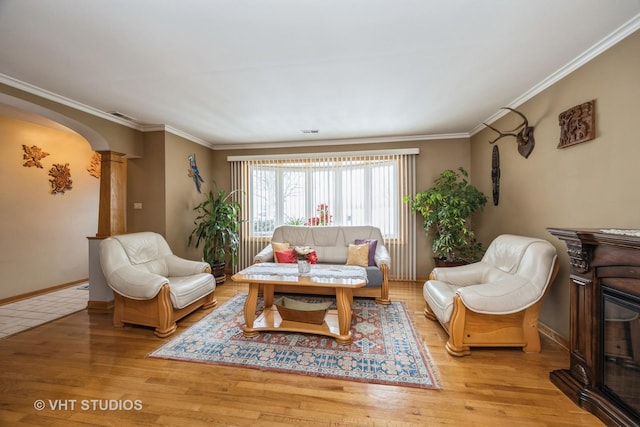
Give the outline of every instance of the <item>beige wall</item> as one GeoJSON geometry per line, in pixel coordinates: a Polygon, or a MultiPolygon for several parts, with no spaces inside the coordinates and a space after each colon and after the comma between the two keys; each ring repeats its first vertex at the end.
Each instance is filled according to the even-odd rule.
{"type": "Polygon", "coordinates": [[[99,193],[99,180],[88,173],[86,169],[89,164],[93,151],[86,140],[75,133],[52,129],[0,116],[0,180],[2,184],[0,202],[0,270],[2,277],[0,284],[0,300],[50,287],[88,278],[88,236],[95,236],[97,229],[99,193]],[[49,170],[56,163],[69,164],[73,188],[63,193],[51,194],[49,170]],[[29,146],[36,145],[50,155],[40,160],[44,168],[24,167],[22,144],[29,146]]]}
{"type": "Polygon", "coordinates": [[[197,214],[193,209],[198,204],[202,202],[213,187],[212,170],[212,150],[172,134],[167,134],[165,143],[166,157],[166,238],[175,254],[190,259],[198,260],[202,259],[202,247],[195,249],[194,244],[188,247],[188,238],[195,225],[194,220],[197,214]],[[193,179],[188,174],[190,167],[188,157],[194,153],[200,174],[204,181],[201,185],[201,193],[198,193],[193,179]]]}
{"type": "MultiPolygon", "coordinates": [[[[369,144],[311,147],[304,147],[284,149],[266,149],[215,151],[213,165],[215,181],[223,188],[230,189],[230,167],[226,157],[233,156],[296,153],[307,153],[327,151],[334,152],[366,150],[396,149],[407,148],[419,148],[420,152],[416,160],[416,187],[417,191],[425,190],[432,185],[434,179],[445,169],[455,169],[461,166],[469,170],[470,166],[470,160],[469,139],[464,138],[460,139],[434,140],[394,143],[369,144]]],[[[431,242],[422,229],[422,218],[417,217],[417,276],[426,278],[433,267],[431,242]]]]}
{"type": "MultiPolygon", "coordinates": [[[[640,155],[640,142],[636,125],[640,117],[640,32],[636,32],[518,108],[535,127],[536,147],[527,160],[518,155],[514,138],[504,138],[497,143],[500,149],[502,178],[499,207],[490,203],[476,219],[478,234],[482,241],[489,242],[498,234],[512,233],[545,238],[555,245],[560,255],[561,267],[558,278],[553,284],[542,308],[541,321],[565,337],[569,337],[568,258],[564,244],[546,232],[545,227],[596,228],[640,228],[638,213],[640,209],[640,174],[638,166],[640,155]],[[595,98],[597,136],[595,140],[557,150],[560,132],[558,116],[561,112],[595,98]]],[[[495,136],[491,130],[484,130],[472,137],[471,150],[473,176],[471,181],[486,194],[491,196],[491,145],[487,142],[495,136]]],[[[499,120],[495,126],[499,129],[509,129],[518,124],[518,118],[511,114],[499,120]]]]}
{"type": "Polygon", "coordinates": [[[195,213],[192,209],[204,199],[212,184],[212,150],[168,132],[158,131],[144,134],[143,156],[128,161],[128,177],[127,232],[154,231],[163,235],[176,255],[190,259],[201,259],[202,255],[201,248],[188,247],[188,237],[194,226],[195,213]],[[201,187],[202,194],[198,193],[193,180],[188,174],[190,167],[188,158],[190,154],[195,154],[199,171],[205,181],[201,187]],[[142,203],[142,209],[134,209],[134,203],[142,203]]]}
{"type": "Polygon", "coordinates": [[[164,235],[166,222],[165,201],[166,188],[165,177],[165,131],[160,131],[144,133],[142,157],[127,160],[127,187],[126,228],[127,232],[152,231],[164,235]],[[136,203],[142,204],[142,209],[133,209],[136,203]]]}

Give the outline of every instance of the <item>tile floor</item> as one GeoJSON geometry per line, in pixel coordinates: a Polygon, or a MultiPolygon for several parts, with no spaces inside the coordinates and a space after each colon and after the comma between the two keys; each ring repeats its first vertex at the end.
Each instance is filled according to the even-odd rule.
{"type": "Polygon", "coordinates": [[[0,306],[0,339],[8,336],[78,311],[86,309],[89,297],[88,284],[79,284],[56,291],[40,295],[0,306]]]}

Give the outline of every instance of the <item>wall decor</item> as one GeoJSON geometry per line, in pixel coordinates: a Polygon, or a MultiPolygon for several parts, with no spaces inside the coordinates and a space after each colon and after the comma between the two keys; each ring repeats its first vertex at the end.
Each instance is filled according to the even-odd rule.
{"type": "Polygon", "coordinates": [[[494,146],[492,154],[492,166],[491,173],[493,196],[493,201],[495,207],[499,204],[500,182],[500,164],[499,151],[498,146],[494,146]]]}
{"type": "Polygon", "coordinates": [[[595,100],[592,100],[571,108],[563,112],[559,116],[559,124],[561,128],[560,141],[557,148],[562,148],[595,139],[596,134],[595,129],[595,100]]]}
{"type": "Polygon", "coordinates": [[[101,174],[101,154],[97,152],[93,152],[89,165],[87,166],[87,170],[90,175],[94,177],[99,179],[101,174]]]}
{"type": "Polygon", "coordinates": [[[500,109],[505,109],[513,112],[522,117],[524,121],[513,129],[506,132],[502,132],[495,128],[485,123],[482,123],[499,134],[500,135],[489,143],[493,144],[500,139],[507,136],[512,136],[516,138],[518,151],[523,157],[528,158],[532,151],[535,145],[534,134],[533,135],[534,127],[528,125],[528,120],[522,113],[514,109],[507,107],[503,107],[500,109]]]}
{"type": "Polygon", "coordinates": [[[41,148],[34,145],[30,147],[23,144],[22,147],[24,152],[23,156],[23,160],[26,160],[23,164],[24,167],[32,167],[43,168],[43,167],[40,161],[43,157],[49,156],[49,153],[43,152],[41,148]]]}
{"type": "Polygon", "coordinates": [[[201,185],[204,181],[200,174],[196,163],[195,154],[187,156],[190,164],[190,168],[188,172],[188,176],[192,178],[195,184],[198,193],[201,193],[201,185]]]}
{"type": "Polygon", "coordinates": [[[70,172],[69,165],[67,162],[65,165],[59,164],[54,164],[50,170],[48,175],[52,177],[49,181],[51,184],[51,194],[62,193],[64,194],[66,190],[70,190],[72,187],[72,181],[70,177],[70,172]]]}

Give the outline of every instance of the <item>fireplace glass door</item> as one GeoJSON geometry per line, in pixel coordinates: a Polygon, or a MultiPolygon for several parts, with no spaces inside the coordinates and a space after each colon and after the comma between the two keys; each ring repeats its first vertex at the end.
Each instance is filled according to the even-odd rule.
{"type": "Polygon", "coordinates": [[[640,418],[640,300],[635,296],[624,293],[614,289],[602,287],[604,317],[603,332],[603,359],[603,392],[627,408],[640,418]]]}

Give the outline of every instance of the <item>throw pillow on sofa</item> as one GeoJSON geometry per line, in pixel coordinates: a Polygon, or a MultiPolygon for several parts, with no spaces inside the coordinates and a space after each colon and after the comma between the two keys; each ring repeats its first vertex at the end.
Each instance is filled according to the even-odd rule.
{"type": "Polygon", "coordinates": [[[290,249],[286,250],[276,251],[274,252],[276,263],[296,263],[297,261],[297,255],[294,249],[290,249]]]}
{"type": "Polygon", "coordinates": [[[369,265],[369,243],[365,243],[359,245],[349,244],[348,252],[347,265],[353,265],[365,267],[369,265]]]}
{"type": "Polygon", "coordinates": [[[378,240],[376,239],[356,239],[354,243],[357,245],[363,244],[365,243],[369,244],[368,262],[368,266],[375,266],[375,253],[377,248],[378,240]]]}
{"type": "Polygon", "coordinates": [[[282,251],[289,250],[290,248],[290,243],[286,243],[274,242],[272,240],[271,245],[274,252],[274,253],[277,251],[282,251]]]}

